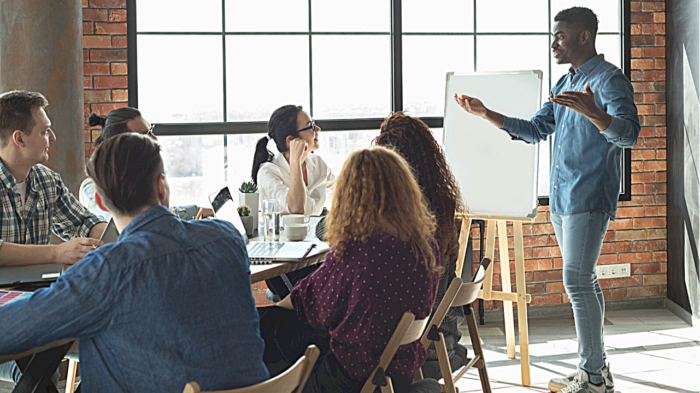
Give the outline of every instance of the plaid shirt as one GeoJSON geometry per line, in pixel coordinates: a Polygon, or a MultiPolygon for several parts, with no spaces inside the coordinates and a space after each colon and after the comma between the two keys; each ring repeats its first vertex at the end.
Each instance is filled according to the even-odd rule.
{"type": "Polygon", "coordinates": [[[32,167],[27,178],[26,199],[24,209],[20,209],[21,203],[21,196],[17,189],[17,183],[14,177],[0,161],[0,200],[2,204],[0,211],[0,244],[4,241],[18,244],[49,245],[51,231],[64,240],[68,240],[78,237],[88,237],[92,228],[102,220],[84,208],[64,184],[59,174],[42,165],[38,164],[32,167]]]}

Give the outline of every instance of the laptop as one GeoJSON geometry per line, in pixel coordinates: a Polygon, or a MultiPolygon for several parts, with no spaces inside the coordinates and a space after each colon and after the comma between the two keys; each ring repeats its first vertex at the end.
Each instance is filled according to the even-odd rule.
{"type": "Polygon", "coordinates": [[[318,244],[311,242],[249,242],[245,228],[230,194],[228,187],[223,187],[220,191],[209,196],[210,201],[216,218],[230,222],[239,232],[246,242],[249,258],[252,264],[261,264],[284,261],[285,262],[301,262],[318,244]]]}
{"type": "Polygon", "coordinates": [[[65,270],[65,264],[45,264],[41,265],[11,266],[0,267],[0,287],[14,286],[21,284],[50,283],[55,281],[65,270]]]}
{"type": "Polygon", "coordinates": [[[111,218],[100,238],[105,244],[117,242],[119,235],[118,229],[117,229],[113,218],[111,218]]]}

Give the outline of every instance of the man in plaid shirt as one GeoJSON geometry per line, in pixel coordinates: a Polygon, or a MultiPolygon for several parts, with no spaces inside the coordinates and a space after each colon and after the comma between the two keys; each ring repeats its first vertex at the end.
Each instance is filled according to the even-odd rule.
{"type": "Polygon", "coordinates": [[[49,103],[42,94],[25,91],[10,91],[0,96],[0,266],[56,263],[75,264],[88,252],[103,244],[99,239],[106,225],[102,220],[84,208],[63,183],[59,174],[41,164],[48,160],[49,145],[57,138],[51,128],[51,123],[44,109],[49,103]],[[67,242],[59,245],[49,245],[51,231],[67,242]]]}

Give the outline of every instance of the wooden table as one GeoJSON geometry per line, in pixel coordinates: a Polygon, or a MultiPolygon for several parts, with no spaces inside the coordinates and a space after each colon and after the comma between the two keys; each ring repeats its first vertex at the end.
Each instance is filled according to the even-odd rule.
{"type": "MultiPolygon", "coordinates": [[[[279,262],[261,265],[250,265],[251,275],[251,284],[269,279],[304,268],[311,265],[323,262],[326,254],[329,250],[328,245],[311,234],[303,241],[313,242],[318,245],[301,262],[279,262]]],[[[263,241],[262,237],[251,238],[251,242],[256,242],[263,241]]],[[[283,241],[286,240],[282,234],[281,239],[283,241]]]]}

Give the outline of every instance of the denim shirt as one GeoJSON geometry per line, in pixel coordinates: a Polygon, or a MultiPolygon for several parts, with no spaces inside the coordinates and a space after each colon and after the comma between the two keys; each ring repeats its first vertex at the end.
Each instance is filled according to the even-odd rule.
{"type": "Polygon", "coordinates": [[[550,211],[559,214],[572,214],[593,211],[602,211],[615,218],[620,187],[622,148],[634,147],[640,132],[640,127],[632,84],[619,68],[605,61],[602,54],[594,57],[575,70],[571,68],[568,74],[564,75],[550,91],[553,96],[565,91],[585,91],[586,84],[590,82],[597,106],[612,116],[612,124],[602,132],[587,118],[571,109],[548,101],[530,121],[505,116],[503,129],[511,134],[512,138],[530,143],[537,143],[557,132],[552,156],[550,186],[550,211]]]}
{"type": "Polygon", "coordinates": [[[270,377],[262,359],[264,344],[260,336],[258,316],[250,286],[249,262],[244,242],[231,223],[215,220],[182,221],[162,206],[154,206],[136,217],[122,232],[117,243],[105,245],[89,253],[48,288],[37,290],[31,297],[0,307],[0,354],[18,353],[63,339],[79,338],[82,387],[85,392],[182,392],[187,382],[197,381],[204,390],[232,389],[258,383],[270,377]]]}

